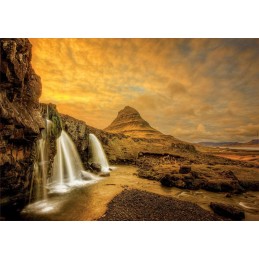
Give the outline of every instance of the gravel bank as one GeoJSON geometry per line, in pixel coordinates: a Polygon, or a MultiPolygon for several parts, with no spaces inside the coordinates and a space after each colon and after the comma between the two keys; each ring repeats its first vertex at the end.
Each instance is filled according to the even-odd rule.
{"type": "Polygon", "coordinates": [[[104,221],[209,221],[222,220],[212,213],[203,209],[197,205],[193,203],[179,200],[174,198],[167,197],[149,192],[134,189],[130,190],[124,190],[119,194],[108,204],[108,208],[105,214],[97,220],[104,221]]]}

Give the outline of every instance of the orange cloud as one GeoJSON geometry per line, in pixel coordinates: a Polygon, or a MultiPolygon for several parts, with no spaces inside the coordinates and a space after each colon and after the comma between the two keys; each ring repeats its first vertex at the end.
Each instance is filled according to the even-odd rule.
{"type": "Polygon", "coordinates": [[[116,116],[118,111],[128,104],[134,106],[152,126],[163,132],[188,141],[213,140],[246,140],[250,132],[259,127],[258,101],[259,97],[259,41],[255,39],[30,39],[33,46],[32,64],[36,72],[41,76],[43,88],[40,101],[46,103],[52,102],[56,104],[59,111],[85,121],[90,125],[100,128],[105,128],[116,116]]]}

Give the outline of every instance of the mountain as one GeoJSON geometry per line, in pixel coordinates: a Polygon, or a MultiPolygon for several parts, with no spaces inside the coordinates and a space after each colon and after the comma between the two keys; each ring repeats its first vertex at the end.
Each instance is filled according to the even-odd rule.
{"type": "Polygon", "coordinates": [[[203,146],[216,147],[241,147],[254,146],[258,146],[259,144],[259,139],[254,139],[248,142],[243,143],[237,142],[200,142],[196,144],[198,144],[203,146]]]}
{"type": "Polygon", "coordinates": [[[259,139],[254,139],[250,141],[244,144],[254,145],[258,145],[259,143],[259,139]]]}
{"type": "Polygon", "coordinates": [[[142,118],[139,112],[135,109],[129,106],[126,106],[125,108],[118,112],[118,114],[114,121],[106,128],[104,130],[111,133],[122,133],[131,137],[144,138],[160,139],[161,138],[165,135],[160,132],[152,127],[151,127],[149,123],[142,118]]]}
{"type": "Polygon", "coordinates": [[[216,147],[231,146],[241,144],[238,142],[198,142],[200,143],[196,143],[203,146],[216,147]]]}

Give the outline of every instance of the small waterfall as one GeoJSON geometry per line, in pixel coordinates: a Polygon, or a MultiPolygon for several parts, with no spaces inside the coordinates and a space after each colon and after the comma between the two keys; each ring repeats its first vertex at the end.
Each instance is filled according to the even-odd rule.
{"type": "Polygon", "coordinates": [[[83,166],[75,145],[71,139],[68,135],[63,129],[60,136],[57,140],[57,154],[54,159],[54,161],[53,182],[54,182],[61,185],[66,184],[72,183],[75,180],[80,178],[81,171],[84,171],[83,166]]]}
{"type": "Polygon", "coordinates": [[[107,158],[106,157],[105,153],[101,144],[97,137],[94,134],[90,133],[89,136],[89,143],[92,155],[92,162],[98,164],[100,164],[102,173],[103,172],[107,172],[107,174],[110,170],[107,158]]]}
{"type": "MultiPolygon", "coordinates": [[[[56,140],[57,152],[54,159],[52,170],[50,170],[50,147],[51,149],[50,141],[53,141],[52,131],[53,127],[53,122],[47,118],[45,122],[45,129],[41,133],[41,139],[37,140],[36,156],[32,178],[29,201],[30,203],[45,200],[47,203],[48,196],[48,192],[65,192],[71,189],[71,187],[83,185],[92,180],[97,180],[98,177],[84,170],[84,168],[76,147],[73,141],[63,129],[60,135],[56,140]]],[[[47,117],[49,116],[49,110],[47,105],[47,117]]]]}
{"type": "Polygon", "coordinates": [[[34,164],[33,176],[31,188],[30,192],[30,196],[29,201],[34,200],[38,201],[43,199],[47,199],[47,188],[46,190],[47,182],[47,177],[49,169],[49,138],[48,138],[51,130],[52,124],[51,120],[46,119],[45,124],[45,128],[41,133],[42,138],[37,141],[36,160],[34,164]]]}

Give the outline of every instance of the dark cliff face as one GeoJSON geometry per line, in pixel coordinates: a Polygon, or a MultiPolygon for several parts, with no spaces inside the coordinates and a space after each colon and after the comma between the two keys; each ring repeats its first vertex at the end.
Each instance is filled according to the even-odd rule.
{"type": "Polygon", "coordinates": [[[41,129],[44,128],[44,121],[40,113],[39,98],[41,94],[41,82],[40,77],[36,75],[31,65],[31,50],[32,46],[28,39],[1,39],[0,42],[0,129],[0,161],[1,183],[1,203],[19,194],[24,193],[28,190],[31,176],[35,152],[35,143],[40,134],[41,129]]]}

